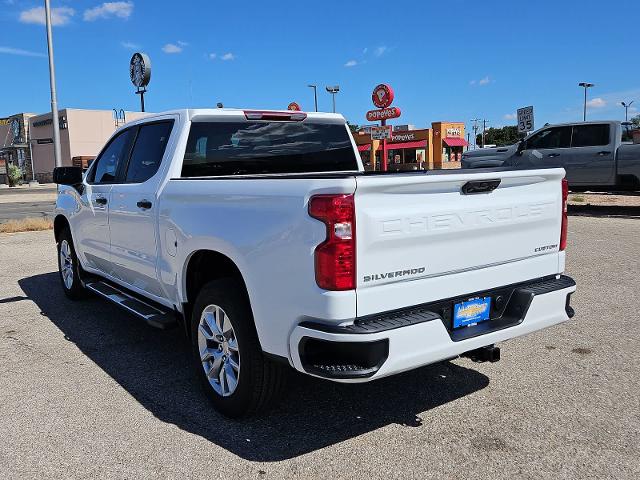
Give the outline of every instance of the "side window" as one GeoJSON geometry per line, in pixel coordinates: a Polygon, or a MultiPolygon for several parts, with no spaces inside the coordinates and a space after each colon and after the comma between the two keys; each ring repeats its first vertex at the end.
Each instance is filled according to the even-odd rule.
{"type": "Polygon", "coordinates": [[[581,125],[573,127],[573,134],[572,147],[605,146],[609,144],[609,124],[592,124],[590,125],[581,125]]]}
{"type": "Polygon", "coordinates": [[[628,122],[622,122],[621,142],[628,143],[632,143],[633,141],[633,134],[634,126],[632,123],[628,122]]]}
{"type": "Polygon", "coordinates": [[[543,131],[530,138],[527,142],[526,149],[541,149],[564,148],[570,147],[571,143],[571,127],[555,127],[543,131]]]}
{"type": "Polygon", "coordinates": [[[125,161],[128,156],[134,131],[134,129],[128,129],[117,135],[108,145],[98,158],[95,160],[96,166],[91,172],[88,179],[88,183],[111,183],[115,181],[119,166],[125,161]]]}
{"type": "Polygon", "coordinates": [[[126,183],[141,183],[152,177],[157,171],[161,163],[173,125],[173,121],[166,121],[141,126],[137,135],[127,170],[126,179],[126,183]]]}

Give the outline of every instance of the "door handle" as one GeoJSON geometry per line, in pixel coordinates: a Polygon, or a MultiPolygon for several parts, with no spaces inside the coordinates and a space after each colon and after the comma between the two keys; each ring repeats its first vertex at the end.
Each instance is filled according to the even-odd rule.
{"type": "Polygon", "coordinates": [[[601,151],[597,153],[599,154],[597,155],[602,156],[608,155],[612,152],[608,151],[601,151]]]}
{"type": "Polygon", "coordinates": [[[137,202],[137,206],[141,209],[146,210],[150,209],[152,206],[152,202],[145,199],[146,200],[141,200],[137,202]]]}
{"type": "Polygon", "coordinates": [[[552,153],[547,156],[550,158],[554,158],[560,156],[560,154],[558,153],[552,153]]]}
{"type": "Polygon", "coordinates": [[[108,201],[107,202],[107,198],[103,197],[96,197],[94,201],[95,201],[96,204],[101,205],[106,205],[108,201]]]}

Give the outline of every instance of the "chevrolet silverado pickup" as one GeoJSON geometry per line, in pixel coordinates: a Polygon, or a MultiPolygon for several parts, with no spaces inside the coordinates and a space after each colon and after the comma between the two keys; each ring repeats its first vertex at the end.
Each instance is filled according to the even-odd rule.
{"type": "Polygon", "coordinates": [[[90,292],[114,303],[155,327],[181,326],[190,343],[195,368],[208,397],[221,413],[235,418],[266,407],[282,389],[289,368],[336,382],[364,382],[463,355],[479,361],[499,359],[499,343],[567,320],[574,315],[569,300],[576,287],[572,279],[564,275],[567,224],[566,207],[567,190],[563,169],[439,171],[397,173],[365,172],[344,117],[335,114],[221,109],[190,109],[152,115],[124,126],[115,133],[86,172],[77,167],[59,167],[53,174],[59,186],[54,224],[62,288],[69,299],[78,300],[90,292]]]}
{"type": "Polygon", "coordinates": [[[640,144],[633,144],[632,124],[613,121],[596,121],[546,126],[530,135],[517,144],[511,146],[472,150],[462,154],[462,168],[480,168],[500,166],[506,166],[518,168],[542,168],[557,167],[566,169],[566,176],[570,189],[574,191],[603,191],[640,190],[640,144]]]}

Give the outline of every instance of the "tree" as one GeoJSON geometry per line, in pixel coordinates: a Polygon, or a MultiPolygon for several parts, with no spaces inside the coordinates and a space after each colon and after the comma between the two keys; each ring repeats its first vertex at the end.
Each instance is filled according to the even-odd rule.
{"type": "Polygon", "coordinates": [[[635,125],[635,126],[640,128],[640,115],[636,115],[635,117],[632,117],[630,121],[635,125]]]}
{"type": "MultiPolygon", "coordinates": [[[[485,145],[492,145],[503,146],[515,144],[519,141],[520,137],[516,126],[506,126],[502,128],[490,128],[485,131],[485,145]]],[[[476,140],[476,144],[481,145],[482,143],[482,134],[478,134],[476,140]]]]}
{"type": "Polygon", "coordinates": [[[355,134],[361,128],[359,125],[350,123],[351,122],[347,121],[347,124],[350,129],[352,134],[355,134]]]}

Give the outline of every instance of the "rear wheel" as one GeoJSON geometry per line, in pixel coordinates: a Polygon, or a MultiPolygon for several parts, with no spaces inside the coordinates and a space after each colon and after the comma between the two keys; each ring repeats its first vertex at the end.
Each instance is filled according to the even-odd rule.
{"type": "Polygon", "coordinates": [[[81,283],[79,273],[81,269],[73,244],[72,237],[68,227],[61,232],[57,246],[58,252],[58,262],[60,277],[64,293],[69,298],[73,300],[78,300],[86,297],[86,291],[81,283]]]}
{"type": "Polygon", "coordinates": [[[191,322],[191,331],[193,358],[196,370],[206,394],[216,409],[225,416],[236,418],[252,414],[267,408],[277,399],[284,386],[285,366],[276,363],[265,357],[261,349],[254,326],[251,310],[241,284],[232,280],[217,280],[208,283],[201,289],[194,306],[191,322]]]}

